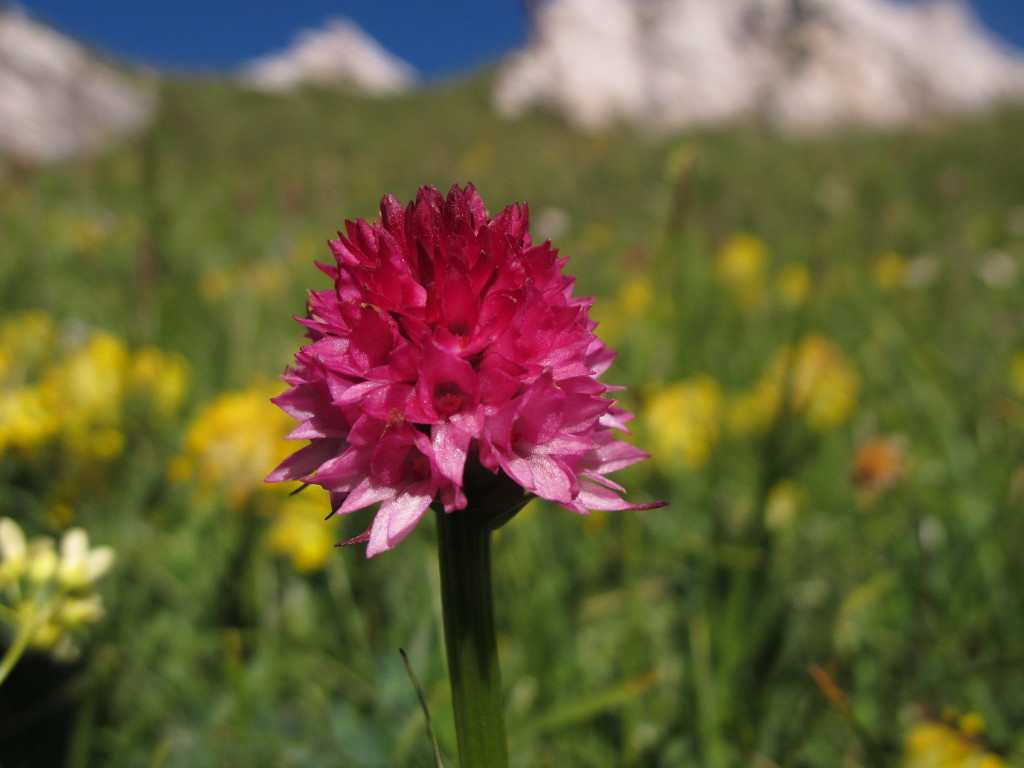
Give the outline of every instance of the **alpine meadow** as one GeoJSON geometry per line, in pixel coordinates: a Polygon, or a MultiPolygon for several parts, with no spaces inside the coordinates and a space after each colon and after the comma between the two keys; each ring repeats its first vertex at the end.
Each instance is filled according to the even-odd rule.
{"type": "Polygon", "coordinates": [[[492,215],[526,200],[534,245],[550,239],[604,343],[619,353],[602,379],[631,420],[625,440],[652,457],[615,473],[633,507],[585,514],[536,498],[493,535],[494,616],[510,765],[538,768],[638,766],[684,768],[1007,766],[1024,764],[1024,115],[1019,106],[908,130],[788,138],[757,122],[653,136],[623,126],[582,134],[543,111],[504,120],[490,106],[495,73],[491,71],[382,98],[315,88],[270,96],[223,79],[170,77],[160,83],[158,119],[144,132],[92,157],[39,166],[4,163],[0,183],[0,519],[3,644],[12,645],[30,608],[27,587],[53,577],[70,598],[24,635],[27,650],[0,686],[0,760],[3,766],[407,768],[436,765],[423,707],[399,649],[409,657],[445,765],[456,766],[457,740],[443,636],[435,517],[426,515],[396,548],[334,547],[371,527],[374,506],[335,516],[323,488],[263,479],[302,444],[283,440],[298,423],[269,402],[289,387],[280,377],[301,345],[308,291],[331,292],[332,241],[351,219],[379,220],[385,193],[406,204],[423,185],[475,187],[492,215]]]}

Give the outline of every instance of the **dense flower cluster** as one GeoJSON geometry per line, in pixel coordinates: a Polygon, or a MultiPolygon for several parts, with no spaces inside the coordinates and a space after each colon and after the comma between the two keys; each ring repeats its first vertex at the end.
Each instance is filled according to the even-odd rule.
{"type": "Polygon", "coordinates": [[[903,766],[907,768],[1005,768],[1006,763],[998,754],[988,751],[985,746],[985,724],[979,715],[971,713],[961,715],[950,711],[941,721],[924,721],[914,726],[907,736],[903,766]]]}
{"type": "Polygon", "coordinates": [[[282,438],[293,424],[288,417],[268,404],[268,399],[280,389],[271,379],[253,382],[247,389],[223,393],[199,411],[190,424],[185,436],[183,450],[169,465],[169,474],[175,481],[191,483],[198,501],[206,501],[221,496],[228,507],[234,510],[242,510],[265,489],[259,482],[267,467],[278,463],[289,454],[282,438]]]}
{"type": "Polygon", "coordinates": [[[283,439],[294,423],[288,415],[271,405],[269,399],[281,389],[275,382],[258,379],[244,389],[222,393],[198,412],[188,427],[181,452],[169,463],[168,474],[173,480],[190,485],[194,501],[201,504],[219,503],[229,510],[252,515],[273,515],[273,522],[266,533],[265,544],[272,553],[288,557],[298,572],[313,573],[324,566],[331,550],[332,529],[322,524],[320,509],[326,502],[327,493],[307,491],[294,496],[286,486],[261,484],[260,480],[268,468],[289,456],[288,445],[283,439]]]}
{"type": "Polygon", "coordinates": [[[49,443],[57,443],[71,455],[97,461],[112,460],[123,453],[130,411],[147,427],[170,420],[180,409],[187,387],[189,372],[185,359],[150,346],[133,352],[120,339],[108,333],[75,326],[59,327],[49,315],[41,312],[28,312],[0,321],[0,456],[12,452],[26,457],[49,443]]]}
{"type": "Polygon", "coordinates": [[[623,489],[605,476],[648,455],[614,436],[631,417],[605,395],[611,388],[597,380],[615,357],[594,334],[587,312],[593,300],[571,297],[574,279],[562,274],[563,261],[548,242],[534,246],[528,233],[528,209],[515,205],[490,218],[474,188],[453,187],[446,199],[433,187],[424,187],[405,209],[390,194],[382,200],[380,222],[346,222],[346,233],[330,243],[337,265],[320,267],[335,283],[334,289],[310,292],[304,324],[311,342],[296,354],[296,366],[283,377],[292,386],[274,402],[302,423],[289,437],[312,442],[288,458],[267,479],[271,481],[300,480],[327,488],[335,511],[345,513],[381,502],[372,527],[358,541],[368,540],[368,556],[391,548],[408,535],[435,499],[448,512],[468,507],[467,485],[510,479],[527,492],[577,511],[640,508],[619,497],[623,489]]]}
{"type": "Polygon", "coordinates": [[[801,339],[796,348],[783,348],[772,360],[753,390],[735,398],[731,406],[731,425],[740,434],[764,432],[777,417],[781,408],[804,419],[812,430],[823,432],[842,424],[851,416],[860,392],[860,378],[847,357],[835,343],[819,333],[810,333],[801,339]]]}
{"type": "Polygon", "coordinates": [[[102,601],[93,584],[114,564],[114,550],[108,546],[90,547],[87,533],[81,528],[71,528],[62,535],[58,549],[53,538],[45,537],[28,542],[19,524],[8,517],[0,518],[0,620],[18,637],[9,645],[17,650],[26,646],[48,651],[58,658],[74,658],[77,653],[73,640],[74,631],[103,617],[102,601]]]}

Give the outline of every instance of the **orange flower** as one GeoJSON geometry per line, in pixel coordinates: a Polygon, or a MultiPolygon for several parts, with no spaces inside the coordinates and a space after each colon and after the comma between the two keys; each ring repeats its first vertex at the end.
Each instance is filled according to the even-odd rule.
{"type": "Polygon", "coordinates": [[[907,466],[906,444],[904,439],[898,435],[888,437],[873,437],[863,442],[858,449],[853,461],[852,478],[855,485],[871,494],[876,494],[898,482],[906,474],[907,466]]]}

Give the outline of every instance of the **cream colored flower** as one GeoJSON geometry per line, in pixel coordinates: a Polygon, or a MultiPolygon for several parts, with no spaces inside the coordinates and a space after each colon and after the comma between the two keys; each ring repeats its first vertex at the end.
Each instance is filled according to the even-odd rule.
{"type": "Polygon", "coordinates": [[[46,651],[57,658],[69,659],[78,654],[72,634],[84,625],[98,621],[104,615],[100,597],[93,589],[94,582],[110,568],[115,552],[109,547],[90,548],[86,532],[80,528],[69,529],[62,537],[58,548],[51,537],[43,537],[27,542],[20,526],[9,518],[0,518],[0,613],[0,620],[10,626],[15,634],[0,665],[0,683],[27,646],[46,651]]]}
{"type": "Polygon", "coordinates": [[[0,583],[15,582],[23,576],[27,567],[27,543],[23,532],[19,525],[8,517],[0,518],[0,555],[3,559],[0,563],[0,583]]]}
{"type": "Polygon", "coordinates": [[[56,616],[55,623],[66,629],[73,629],[99,621],[104,615],[101,598],[95,593],[83,598],[69,598],[62,603],[56,616]]]}
{"type": "Polygon", "coordinates": [[[70,591],[88,588],[97,579],[109,570],[114,560],[114,549],[103,546],[90,549],[87,535],[84,529],[75,527],[65,532],[61,540],[61,554],[58,570],[58,576],[62,585],[70,591]]]}
{"type": "Polygon", "coordinates": [[[51,581],[57,573],[60,562],[51,539],[42,539],[33,542],[29,550],[30,554],[27,574],[30,581],[41,584],[51,581]]]}
{"type": "Polygon", "coordinates": [[[791,479],[782,479],[773,485],[767,498],[765,512],[765,523],[770,530],[781,530],[790,526],[796,519],[804,502],[804,494],[799,484],[791,479]]]}

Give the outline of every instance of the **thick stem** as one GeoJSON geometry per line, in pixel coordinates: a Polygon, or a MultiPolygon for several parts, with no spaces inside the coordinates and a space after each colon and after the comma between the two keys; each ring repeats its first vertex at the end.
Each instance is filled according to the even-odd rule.
{"type": "Polygon", "coordinates": [[[444,628],[460,763],[460,768],[508,768],[508,757],[492,596],[490,543],[491,529],[486,516],[472,506],[451,513],[437,512],[440,573],[444,628]]]}

